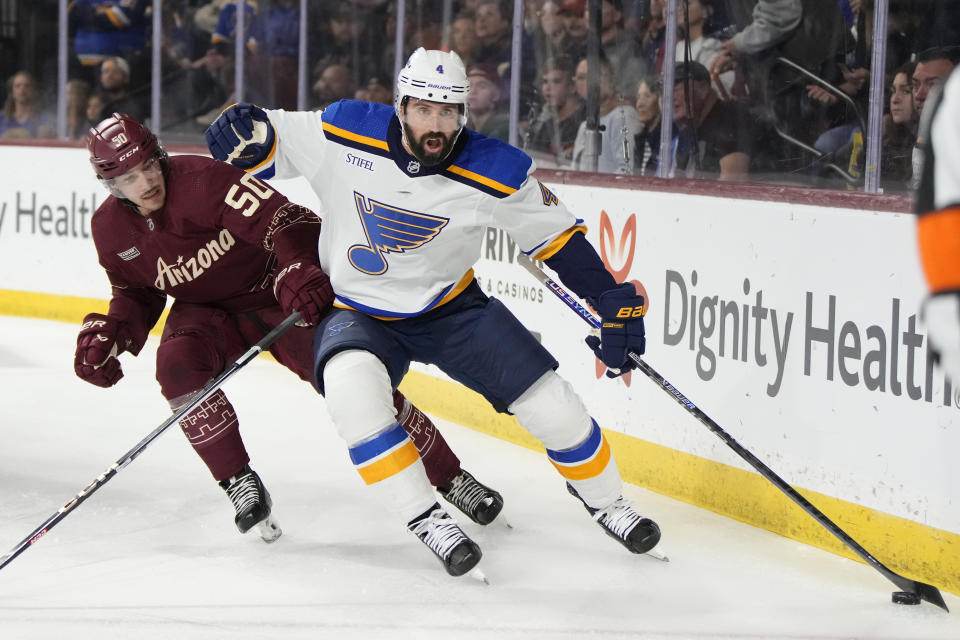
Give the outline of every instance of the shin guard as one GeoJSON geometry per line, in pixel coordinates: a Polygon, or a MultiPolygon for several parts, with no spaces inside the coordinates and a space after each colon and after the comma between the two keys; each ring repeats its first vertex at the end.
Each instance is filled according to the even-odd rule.
{"type": "Polygon", "coordinates": [[[430,485],[416,446],[396,419],[389,376],[383,364],[374,354],[361,350],[344,350],[332,356],[324,367],[323,376],[327,408],[339,433],[348,446],[350,458],[364,482],[371,487],[382,503],[408,522],[422,513],[436,501],[436,496],[430,485]]]}
{"type": "MultiPolygon", "coordinates": [[[[225,395],[222,390],[218,390],[180,420],[180,426],[191,445],[207,466],[215,479],[221,481],[235,475],[249,463],[249,458],[240,435],[237,415],[234,408],[225,395]]],[[[175,411],[189,401],[189,396],[170,401],[171,407],[175,411]]]]}

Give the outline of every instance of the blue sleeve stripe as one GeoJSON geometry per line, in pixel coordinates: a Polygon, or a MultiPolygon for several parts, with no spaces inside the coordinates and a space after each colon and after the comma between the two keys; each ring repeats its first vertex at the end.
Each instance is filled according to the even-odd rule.
{"type": "Polygon", "coordinates": [[[602,433],[596,421],[591,418],[592,425],[592,429],[586,440],[580,445],[574,448],[561,451],[547,449],[548,457],[555,462],[565,464],[577,464],[588,460],[594,456],[600,448],[602,441],[602,433]]]}
{"type": "Polygon", "coordinates": [[[391,427],[370,440],[349,448],[349,455],[354,465],[360,466],[386,453],[409,438],[400,423],[394,423],[391,427]]]}

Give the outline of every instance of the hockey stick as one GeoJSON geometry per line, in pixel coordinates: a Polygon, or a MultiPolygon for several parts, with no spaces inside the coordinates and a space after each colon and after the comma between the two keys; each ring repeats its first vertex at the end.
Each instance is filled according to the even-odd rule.
{"type": "Polygon", "coordinates": [[[2,569],[36,542],[84,501],[142,453],[148,446],[170,427],[219,389],[226,381],[263,351],[269,348],[275,341],[301,318],[300,313],[295,311],[246,352],[218,377],[212,381],[187,404],[165,421],[131,449],[57,511],[0,559],[0,569],[2,569]]]}
{"type": "MultiPolygon", "coordinates": [[[[939,590],[934,586],[906,578],[885,566],[785,481],[733,438],[714,421],[635,353],[631,351],[628,355],[642,373],[655,382],[707,428],[721,439],[735,452],[826,529],[866,562],[903,591],[911,593],[949,612],[939,590]]],[[[547,287],[594,329],[600,329],[600,324],[590,311],[583,306],[525,255],[520,255],[517,262],[547,287]]]]}

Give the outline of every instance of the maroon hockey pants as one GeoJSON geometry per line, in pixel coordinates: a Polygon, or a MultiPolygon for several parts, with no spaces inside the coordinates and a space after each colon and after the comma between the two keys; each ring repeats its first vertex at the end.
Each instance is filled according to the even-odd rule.
{"type": "MultiPolygon", "coordinates": [[[[175,302],[165,324],[157,354],[156,376],[164,396],[175,408],[186,403],[191,395],[222,372],[225,368],[283,320],[285,315],[279,306],[235,314],[204,305],[175,302]]],[[[239,472],[250,461],[240,434],[236,412],[222,390],[218,390],[181,420],[180,424],[188,440],[219,482],[239,472]]],[[[398,420],[414,442],[424,463],[431,485],[442,486],[448,484],[460,470],[460,462],[429,418],[395,390],[394,399],[398,420]]],[[[270,349],[271,354],[282,364],[307,382],[312,381],[314,328],[294,326],[279,338],[270,349]]]]}

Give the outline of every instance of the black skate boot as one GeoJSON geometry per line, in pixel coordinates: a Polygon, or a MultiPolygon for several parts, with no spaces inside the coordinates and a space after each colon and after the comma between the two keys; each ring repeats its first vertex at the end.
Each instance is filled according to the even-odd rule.
{"type": "Polygon", "coordinates": [[[462,469],[449,485],[437,488],[438,493],[448,502],[456,507],[477,524],[484,525],[491,523],[499,514],[503,507],[503,499],[499,493],[476,480],[470,473],[462,469]]]}
{"type": "Polygon", "coordinates": [[[272,501],[269,493],[264,486],[257,473],[247,465],[238,474],[220,482],[219,485],[224,489],[236,509],[235,523],[240,533],[245,533],[255,526],[259,526],[261,536],[264,541],[271,542],[277,539],[282,533],[277,524],[271,517],[272,501]]]}
{"type": "Polygon", "coordinates": [[[474,569],[482,557],[482,553],[478,545],[467,536],[449,514],[448,515],[436,502],[427,511],[408,523],[408,529],[412,532],[441,560],[447,573],[452,576],[460,576],[474,569]]]}
{"type": "Polygon", "coordinates": [[[641,517],[621,495],[613,503],[604,509],[595,509],[586,504],[572,485],[568,481],[567,486],[568,491],[582,502],[595,521],[600,525],[609,536],[615,539],[633,553],[642,554],[651,551],[659,541],[661,535],[658,525],[650,519],[641,517]]]}

